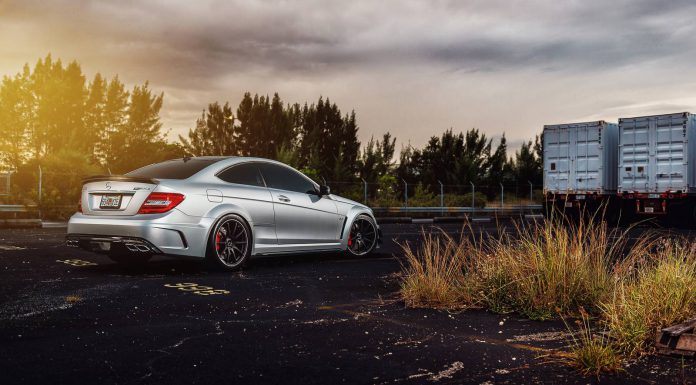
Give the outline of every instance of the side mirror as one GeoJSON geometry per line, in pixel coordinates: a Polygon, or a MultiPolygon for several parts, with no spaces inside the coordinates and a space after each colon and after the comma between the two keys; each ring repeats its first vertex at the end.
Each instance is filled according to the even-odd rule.
{"type": "Polygon", "coordinates": [[[330,190],[329,186],[325,185],[320,185],[319,194],[321,196],[329,195],[330,194],[330,190]]]}

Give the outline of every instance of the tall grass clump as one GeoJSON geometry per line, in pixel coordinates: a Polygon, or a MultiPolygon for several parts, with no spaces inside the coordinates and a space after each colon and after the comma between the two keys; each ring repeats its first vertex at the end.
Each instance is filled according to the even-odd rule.
{"type": "Polygon", "coordinates": [[[658,331],[662,328],[685,321],[696,314],[696,247],[683,239],[663,239],[657,244],[653,244],[649,251],[634,254],[616,268],[613,294],[601,304],[604,321],[619,348],[628,355],[635,355],[648,350],[658,331]]]}
{"type": "Polygon", "coordinates": [[[600,299],[608,293],[612,282],[610,274],[612,262],[617,259],[623,243],[623,236],[608,229],[606,224],[584,219],[575,224],[564,225],[560,220],[552,219],[539,224],[535,223],[527,226],[515,225],[516,232],[510,236],[506,233],[490,241],[490,257],[495,259],[494,264],[498,266],[496,275],[487,278],[497,285],[488,290],[503,289],[512,309],[532,319],[542,320],[553,318],[558,314],[567,314],[581,307],[594,310],[600,299]]]}
{"type": "Polygon", "coordinates": [[[622,358],[620,353],[605,334],[597,334],[593,333],[589,315],[584,309],[580,308],[581,319],[576,320],[577,327],[573,328],[568,324],[563,316],[561,317],[566,327],[569,331],[570,339],[570,351],[563,356],[563,360],[571,366],[576,368],[582,375],[589,375],[598,376],[603,373],[609,373],[619,371],[621,367],[622,358]]]}
{"type": "Polygon", "coordinates": [[[422,245],[415,249],[408,245],[404,246],[406,256],[401,293],[407,305],[414,306],[460,307],[483,306],[498,312],[516,311],[530,318],[539,320],[555,318],[558,308],[563,315],[582,307],[595,310],[600,298],[607,295],[611,286],[610,265],[616,259],[622,245],[622,236],[615,234],[607,228],[606,224],[583,220],[573,226],[554,219],[525,225],[515,224],[515,232],[509,233],[501,228],[497,237],[468,237],[465,232],[473,233],[472,225],[466,225],[459,240],[444,233],[438,236],[427,235],[422,245]]]}
{"type": "Polygon", "coordinates": [[[466,288],[467,265],[471,251],[476,249],[475,245],[469,241],[459,242],[449,235],[444,233],[437,235],[423,233],[423,243],[415,249],[409,242],[402,245],[405,256],[405,261],[402,266],[403,272],[401,287],[401,295],[407,306],[416,307],[447,308],[463,308],[471,303],[471,298],[466,288]]]}

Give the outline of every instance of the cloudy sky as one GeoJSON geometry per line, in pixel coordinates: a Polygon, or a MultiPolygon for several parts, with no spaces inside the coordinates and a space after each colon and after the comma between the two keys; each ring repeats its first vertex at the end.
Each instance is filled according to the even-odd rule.
{"type": "Polygon", "coordinates": [[[515,146],[539,132],[543,124],[603,119],[616,121],[617,117],[696,110],[696,3],[689,1],[511,1],[437,1],[356,1],[304,0],[282,1],[58,1],[0,1],[0,74],[12,74],[50,52],[65,61],[78,60],[89,77],[98,71],[134,84],[149,80],[153,89],[165,92],[163,122],[174,134],[186,132],[209,101],[229,101],[236,107],[244,91],[263,94],[278,92],[286,102],[315,101],[319,95],[329,96],[344,112],[354,108],[359,120],[361,141],[390,130],[401,142],[420,146],[431,136],[451,127],[458,131],[476,127],[496,138],[504,132],[515,146]]]}

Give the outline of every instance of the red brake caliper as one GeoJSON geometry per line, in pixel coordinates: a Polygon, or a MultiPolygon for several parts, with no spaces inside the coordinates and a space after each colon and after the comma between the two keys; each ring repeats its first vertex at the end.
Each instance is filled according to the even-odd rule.
{"type": "Polygon", "coordinates": [[[349,233],[348,245],[349,247],[352,246],[352,238],[350,234],[349,233]]]}
{"type": "Polygon", "coordinates": [[[216,245],[216,250],[219,251],[220,249],[220,232],[217,232],[216,235],[215,239],[216,245]]]}

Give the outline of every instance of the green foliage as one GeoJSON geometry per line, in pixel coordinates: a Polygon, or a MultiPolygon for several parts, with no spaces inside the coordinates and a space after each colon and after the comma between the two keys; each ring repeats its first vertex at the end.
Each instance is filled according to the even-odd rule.
{"type": "MultiPolygon", "coordinates": [[[[94,171],[118,174],[152,163],[185,155],[241,155],[274,158],[308,172],[317,181],[336,182],[333,190],[363,201],[363,180],[368,184],[368,196],[381,206],[403,205],[403,177],[410,186],[410,205],[439,205],[437,180],[449,185],[466,185],[470,182],[492,184],[511,178],[539,179],[541,141],[525,143],[513,160],[505,161],[507,146],[504,135],[496,149],[492,152],[492,141],[476,129],[455,135],[450,128],[440,137],[433,137],[422,150],[407,147],[401,151],[399,167],[395,166],[395,138],[388,132],[378,139],[371,138],[361,151],[357,135],[359,129],[355,112],[344,113],[327,98],[320,97],[314,104],[285,104],[277,93],[272,97],[245,93],[235,111],[229,104],[210,103],[186,136],[179,136],[179,143],[167,143],[160,118],[165,96],[152,91],[147,82],[128,89],[117,76],[109,79],[98,73],[89,81],[76,61],[65,64],[48,55],[31,67],[27,64],[15,76],[5,76],[0,84],[0,170],[23,170],[52,162],[59,165],[61,156],[75,163],[68,170],[86,173],[94,171]],[[71,153],[83,155],[76,159],[71,153]]],[[[55,201],[73,204],[72,187],[56,189],[55,201]]],[[[36,177],[19,176],[19,184],[32,179],[21,191],[25,197],[36,188],[36,177]]],[[[446,205],[470,205],[468,197],[447,195],[446,205]]],[[[477,206],[486,201],[477,195],[477,206]]]]}
{"type": "Polygon", "coordinates": [[[376,198],[370,203],[374,206],[379,207],[395,207],[403,205],[403,201],[397,197],[397,181],[395,176],[387,174],[378,177],[378,187],[376,193],[376,198]]]}
{"type": "Polygon", "coordinates": [[[415,188],[415,190],[412,197],[409,198],[409,205],[413,207],[430,207],[439,206],[439,198],[425,188],[422,183],[418,183],[415,188]]]}
{"type": "Polygon", "coordinates": [[[187,155],[192,156],[220,156],[236,154],[237,150],[237,133],[234,125],[235,121],[231,108],[227,102],[223,107],[216,102],[208,105],[208,108],[196,122],[196,128],[189,130],[188,139],[179,135],[179,139],[187,155]]]}
{"type": "Polygon", "coordinates": [[[41,204],[46,205],[74,205],[80,190],[80,179],[90,174],[105,172],[121,173],[144,165],[180,155],[184,151],[178,146],[165,142],[159,117],[163,102],[163,94],[153,94],[147,83],[135,86],[129,93],[117,77],[108,80],[98,73],[88,83],[77,61],[65,65],[49,55],[38,61],[32,69],[27,64],[16,76],[5,76],[0,87],[0,167],[17,172],[13,178],[17,200],[38,202],[38,166],[42,167],[44,176],[41,204]]]}
{"type": "MultiPolygon", "coordinates": [[[[472,193],[467,193],[462,195],[456,194],[444,194],[444,203],[446,207],[470,207],[472,202],[472,193]]],[[[486,206],[487,196],[480,192],[476,192],[474,196],[474,207],[479,208],[483,208],[486,206]]]]}

